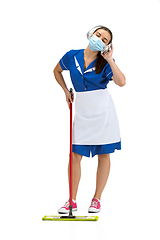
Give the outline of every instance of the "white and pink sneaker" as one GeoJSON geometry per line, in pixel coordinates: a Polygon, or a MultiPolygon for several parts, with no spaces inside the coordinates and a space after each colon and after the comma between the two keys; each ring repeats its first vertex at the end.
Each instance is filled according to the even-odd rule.
{"type": "Polygon", "coordinates": [[[89,213],[95,213],[100,212],[101,209],[100,200],[96,198],[93,198],[91,204],[91,205],[88,210],[89,213]]]}
{"type": "MultiPolygon", "coordinates": [[[[58,213],[61,214],[69,213],[69,209],[70,201],[68,200],[69,201],[65,203],[63,207],[58,210],[58,213]]],[[[77,205],[76,201],[72,199],[72,207],[73,205],[72,211],[77,211],[77,205]]]]}

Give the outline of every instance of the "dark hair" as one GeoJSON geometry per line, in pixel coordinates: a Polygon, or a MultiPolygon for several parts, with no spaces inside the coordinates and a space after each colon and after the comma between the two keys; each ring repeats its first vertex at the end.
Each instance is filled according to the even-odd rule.
{"type": "MultiPolygon", "coordinates": [[[[107,62],[101,55],[101,52],[98,53],[98,58],[97,58],[95,66],[96,72],[96,74],[100,74],[102,71],[107,62]]],[[[97,29],[96,30],[94,33],[99,29],[103,29],[109,33],[111,37],[111,39],[109,43],[107,44],[110,44],[111,43],[113,38],[113,34],[112,34],[111,30],[103,26],[97,29]]]]}

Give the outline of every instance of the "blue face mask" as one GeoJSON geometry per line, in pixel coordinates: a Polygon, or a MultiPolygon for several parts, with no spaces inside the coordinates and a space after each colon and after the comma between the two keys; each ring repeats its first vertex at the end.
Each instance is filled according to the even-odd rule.
{"type": "Polygon", "coordinates": [[[89,39],[89,46],[92,51],[102,51],[105,46],[105,45],[100,38],[95,35],[94,35],[90,38],[89,39]]]}

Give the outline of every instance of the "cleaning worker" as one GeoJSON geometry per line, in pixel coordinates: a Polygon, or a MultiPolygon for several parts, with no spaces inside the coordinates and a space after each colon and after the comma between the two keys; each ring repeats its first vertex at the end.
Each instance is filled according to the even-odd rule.
{"type": "MultiPolygon", "coordinates": [[[[76,90],[75,109],[76,113],[74,118],[73,127],[72,163],[72,201],[73,211],[77,211],[77,204],[76,199],[81,173],[81,160],[83,156],[88,157],[98,155],[98,165],[96,179],[96,189],[88,211],[90,213],[96,213],[101,210],[101,206],[100,202],[102,193],[106,185],[110,170],[110,153],[114,153],[115,149],[120,150],[121,148],[121,141],[119,125],[114,103],[107,89],[107,86],[110,81],[114,81],[114,83],[121,87],[125,85],[126,79],[124,75],[117,66],[114,59],[112,58],[113,52],[113,47],[112,40],[113,36],[111,30],[101,25],[99,25],[91,29],[87,34],[89,44],[86,49],[74,50],[68,51],[60,60],[54,70],[54,75],[57,81],[64,91],[68,105],[69,107],[69,103],[74,101],[74,94],[71,95],[64,80],[62,73],[63,70],[69,70],[71,79],[75,92],[76,90]]],[[[57,211],[60,213],[69,213],[69,201],[67,201],[62,208],[57,211]]]]}

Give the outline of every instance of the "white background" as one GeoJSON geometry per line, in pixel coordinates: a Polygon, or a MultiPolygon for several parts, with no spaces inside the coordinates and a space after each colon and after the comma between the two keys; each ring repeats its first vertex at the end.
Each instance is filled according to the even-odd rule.
{"type": "MultiPolygon", "coordinates": [[[[78,2],[73,0],[52,1],[46,0],[10,1],[2,0],[0,4],[0,140],[0,213],[1,239],[88,239],[105,239],[114,240],[149,239],[160,240],[159,228],[160,224],[160,197],[159,190],[160,176],[159,172],[160,166],[159,141],[160,129],[159,125],[160,121],[159,106],[160,98],[159,89],[160,35],[159,31],[160,17],[160,0],[139,0],[129,1],[125,0],[99,1],[92,0],[78,2]],[[58,61],[68,50],[86,48],[88,44],[86,34],[88,30],[99,24],[109,27],[113,33],[114,57],[118,66],[125,75],[127,80],[126,87],[120,88],[112,82],[108,84],[108,89],[115,103],[121,129],[122,145],[122,150],[111,155],[111,170],[107,185],[102,196],[102,208],[98,222],[43,222],[42,217],[47,214],[57,214],[57,210],[68,200],[68,192],[67,171],[69,148],[69,112],[63,91],[54,79],[53,70],[58,61]]],[[[87,215],[87,211],[94,193],[97,162],[97,157],[92,158],[82,158],[82,177],[77,198],[78,206],[78,215],[87,215]]],[[[72,87],[68,71],[63,74],[68,87],[72,87]]]]}

